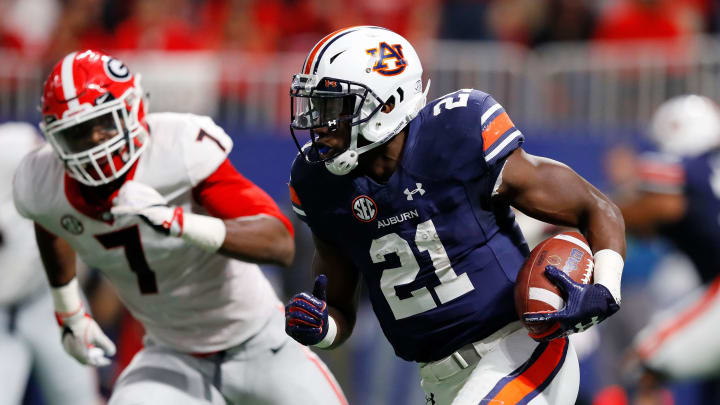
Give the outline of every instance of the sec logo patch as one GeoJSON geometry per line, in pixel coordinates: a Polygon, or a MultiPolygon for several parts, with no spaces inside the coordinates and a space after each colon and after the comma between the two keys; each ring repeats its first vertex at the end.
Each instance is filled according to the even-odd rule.
{"type": "Polygon", "coordinates": [[[377,216],[377,206],[375,202],[369,197],[365,195],[361,195],[353,199],[351,206],[352,211],[355,218],[362,222],[370,222],[374,220],[377,216]]]}
{"type": "Polygon", "coordinates": [[[73,216],[68,214],[63,216],[60,221],[63,228],[74,235],[78,235],[82,233],[84,229],[82,222],[73,216]]]}

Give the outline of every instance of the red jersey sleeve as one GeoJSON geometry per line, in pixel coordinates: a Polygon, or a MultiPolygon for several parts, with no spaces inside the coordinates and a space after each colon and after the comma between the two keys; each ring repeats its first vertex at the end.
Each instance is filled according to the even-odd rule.
{"type": "Polygon", "coordinates": [[[227,158],[217,170],[193,188],[193,198],[206,209],[210,215],[223,219],[229,219],[259,215],[269,215],[279,219],[294,237],[294,230],[289,220],[280,210],[275,202],[266,192],[239,173],[232,165],[227,158]]]}

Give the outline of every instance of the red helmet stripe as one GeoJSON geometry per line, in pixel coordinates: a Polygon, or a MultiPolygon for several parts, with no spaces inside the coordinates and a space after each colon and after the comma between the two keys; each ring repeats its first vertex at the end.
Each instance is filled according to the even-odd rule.
{"type": "Polygon", "coordinates": [[[335,35],[347,30],[358,26],[352,26],[337,30],[326,36],[320,41],[314,47],[306,60],[303,70],[303,74],[309,74],[313,64],[315,56],[325,43],[329,40],[335,35]]]}
{"type": "Polygon", "coordinates": [[[77,98],[77,94],[74,79],[73,68],[75,57],[78,52],[74,52],[67,55],[63,60],[61,68],[61,79],[64,99],[67,100],[69,110],[73,110],[79,107],[79,102],[77,98]]]}

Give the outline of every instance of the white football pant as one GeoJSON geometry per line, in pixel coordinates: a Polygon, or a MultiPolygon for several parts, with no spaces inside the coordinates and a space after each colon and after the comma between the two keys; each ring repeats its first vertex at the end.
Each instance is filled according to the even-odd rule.
{"type": "Polygon", "coordinates": [[[556,339],[548,343],[538,343],[530,338],[526,329],[517,321],[503,328],[487,338],[470,345],[468,350],[462,349],[445,359],[431,363],[422,364],[420,369],[421,383],[427,395],[426,399],[427,405],[504,405],[519,404],[542,405],[574,405],[579,387],[579,364],[574,348],[567,338],[556,339]]]}
{"type": "Polygon", "coordinates": [[[129,366],[119,377],[108,405],[149,405],[164,404],[203,405],[211,404],[226,405],[284,405],[293,404],[348,405],[343,392],[324,364],[315,354],[286,335],[284,331],[284,313],[278,310],[259,334],[245,342],[220,354],[202,357],[179,352],[153,343],[145,339],[145,348],[136,354],[129,366]]]}
{"type": "Polygon", "coordinates": [[[654,370],[662,373],[673,379],[678,380],[708,377],[720,373],[720,340],[718,333],[720,322],[720,276],[711,283],[695,290],[670,308],[653,317],[649,325],[640,331],[635,341],[635,347],[644,363],[654,370]]]}

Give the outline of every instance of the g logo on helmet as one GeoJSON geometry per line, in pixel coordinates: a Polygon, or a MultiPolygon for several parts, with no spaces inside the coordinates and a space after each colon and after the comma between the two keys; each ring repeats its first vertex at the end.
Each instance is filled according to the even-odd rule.
{"type": "Polygon", "coordinates": [[[390,45],[385,42],[380,42],[378,47],[376,48],[367,49],[366,51],[369,55],[378,57],[377,61],[371,70],[386,76],[391,76],[399,74],[403,72],[407,66],[407,62],[404,58],[401,44],[390,45]],[[387,62],[394,61],[394,68],[390,68],[387,62]]]}
{"type": "Polygon", "coordinates": [[[362,222],[370,222],[374,220],[377,216],[377,207],[374,201],[369,197],[365,195],[357,196],[351,203],[351,208],[356,219],[362,222]]]}
{"type": "Polygon", "coordinates": [[[119,82],[124,82],[129,80],[131,76],[130,71],[125,64],[121,61],[110,57],[105,60],[104,67],[107,75],[112,79],[119,82]]]}

